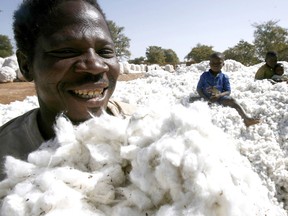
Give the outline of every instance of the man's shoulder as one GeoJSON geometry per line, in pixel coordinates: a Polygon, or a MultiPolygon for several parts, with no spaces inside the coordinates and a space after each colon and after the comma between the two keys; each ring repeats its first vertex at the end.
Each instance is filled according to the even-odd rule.
{"type": "Polygon", "coordinates": [[[259,67],[258,71],[262,71],[270,69],[267,65],[268,64],[263,64],[263,65],[259,67]]]}
{"type": "Polygon", "coordinates": [[[6,145],[22,146],[21,148],[23,148],[23,146],[30,146],[29,148],[35,148],[39,146],[43,141],[43,138],[40,133],[37,122],[37,116],[39,108],[27,112],[24,114],[11,120],[0,127],[0,140],[1,146],[6,145]]]}
{"type": "Polygon", "coordinates": [[[38,112],[38,108],[31,110],[19,116],[12,119],[4,124],[0,127],[0,136],[7,131],[19,128],[27,119],[36,117],[38,112]]]}
{"type": "Polygon", "coordinates": [[[40,134],[37,123],[37,117],[38,109],[34,109],[22,115],[11,120],[0,127],[0,150],[1,148],[0,155],[0,179],[3,178],[3,167],[5,156],[10,155],[20,159],[26,160],[27,155],[34,150],[42,143],[43,139],[40,134]]]}
{"type": "Polygon", "coordinates": [[[111,99],[110,99],[108,104],[107,106],[110,111],[111,111],[114,116],[117,116],[128,117],[133,115],[137,109],[137,107],[128,103],[122,101],[111,99]]]}

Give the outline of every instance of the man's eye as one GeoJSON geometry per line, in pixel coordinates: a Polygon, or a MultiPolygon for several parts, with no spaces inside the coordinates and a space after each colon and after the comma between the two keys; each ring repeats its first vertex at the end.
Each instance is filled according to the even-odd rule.
{"type": "Polygon", "coordinates": [[[80,54],[79,53],[79,52],[75,50],[69,49],[65,49],[63,50],[57,50],[48,52],[48,54],[54,56],[54,57],[65,58],[74,57],[80,54]]]}
{"type": "Polygon", "coordinates": [[[104,50],[100,50],[96,53],[99,53],[97,54],[105,58],[111,58],[115,57],[115,51],[111,49],[102,49],[104,50]]]}

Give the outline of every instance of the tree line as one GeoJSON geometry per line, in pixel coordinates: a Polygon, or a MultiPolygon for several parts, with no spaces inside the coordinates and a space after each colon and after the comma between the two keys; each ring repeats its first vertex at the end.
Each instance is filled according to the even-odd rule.
{"type": "MultiPolygon", "coordinates": [[[[223,52],[226,59],[231,59],[239,62],[247,66],[253,65],[262,62],[267,51],[273,50],[277,52],[279,61],[288,61],[288,30],[278,25],[279,21],[272,20],[262,23],[255,23],[251,26],[255,27],[254,34],[254,39],[252,44],[242,39],[234,46],[229,48],[223,52]]],[[[116,55],[120,61],[128,60],[129,63],[140,64],[157,64],[161,65],[170,64],[175,66],[180,63],[179,58],[173,49],[165,49],[159,46],[150,46],[146,49],[145,56],[139,57],[134,59],[130,59],[131,53],[129,50],[131,41],[124,33],[125,28],[117,26],[115,22],[108,20],[108,24],[115,46],[116,55]]],[[[185,57],[186,64],[198,63],[202,61],[207,60],[212,53],[218,51],[213,49],[213,46],[205,45],[198,42],[185,57]]],[[[0,35],[0,57],[4,58],[13,55],[13,47],[8,36],[0,35]]]]}

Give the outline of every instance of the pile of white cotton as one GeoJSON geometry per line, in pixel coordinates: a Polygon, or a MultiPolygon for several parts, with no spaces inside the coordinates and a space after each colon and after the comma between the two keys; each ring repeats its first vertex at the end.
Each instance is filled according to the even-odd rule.
{"type": "Polygon", "coordinates": [[[115,118],[108,115],[88,121],[77,127],[73,127],[65,118],[59,118],[57,126],[57,138],[53,141],[44,144],[41,149],[29,155],[28,163],[9,157],[6,164],[8,179],[1,183],[1,196],[5,196],[1,210],[1,215],[82,215],[109,215],[113,216],[144,215],[210,215],[232,216],[243,215],[285,215],[284,211],[269,199],[268,190],[261,183],[259,176],[253,172],[247,159],[243,157],[221,130],[212,124],[207,106],[202,103],[195,103],[190,110],[180,105],[160,113],[142,110],[135,114],[130,121],[115,118]]]}
{"type": "MultiPolygon", "coordinates": [[[[6,165],[8,178],[0,183],[1,215],[30,215],[107,215],[111,216],[144,215],[160,215],[245,216],[263,215],[270,216],[287,216],[288,204],[288,86],[285,82],[273,85],[267,81],[253,81],[254,74],[261,65],[246,67],[235,61],[227,60],[223,69],[229,75],[232,88],[232,95],[250,115],[262,118],[261,124],[246,128],[237,112],[232,108],[215,105],[209,106],[204,102],[198,101],[191,104],[187,102],[190,95],[196,94],[196,87],[200,74],[209,67],[207,61],[187,67],[182,67],[173,73],[162,71],[148,71],[146,78],[125,82],[118,82],[113,98],[136,104],[141,107],[129,121],[106,115],[85,122],[77,127],[72,126],[63,116],[57,120],[57,138],[46,143],[38,150],[30,154],[27,162],[8,157],[6,165]]],[[[8,105],[0,105],[1,120],[2,124],[25,111],[23,107],[32,108],[38,106],[35,97],[30,97],[22,102],[15,102],[8,105]]],[[[283,62],[286,69],[288,63],[283,62]]]]}

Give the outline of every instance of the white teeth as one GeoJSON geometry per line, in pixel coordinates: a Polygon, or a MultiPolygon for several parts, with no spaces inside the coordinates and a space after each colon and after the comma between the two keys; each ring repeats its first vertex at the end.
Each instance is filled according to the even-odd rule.
{"type": "Polygon", "coordinates": [[[75,90],[74,93],[79,96],[83,98],[93,98],[98,96],[102,94],[102,90],[96,89],[98,90],[75,90]]]}

